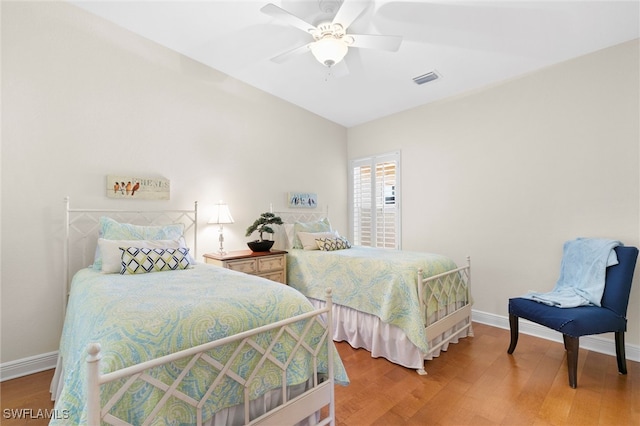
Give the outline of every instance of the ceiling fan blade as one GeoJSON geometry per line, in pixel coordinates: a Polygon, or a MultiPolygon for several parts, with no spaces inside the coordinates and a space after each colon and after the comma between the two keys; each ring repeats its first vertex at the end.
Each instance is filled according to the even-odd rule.
{"type": "Polygon", "coordinates": [[[271,61],[280,64],[285,62],[296,57],[304,54],[310,51],[309,47],[311,43],[306,44],[287,51],[276,56],[271,58],[271,61]]]}
{"type": "Polygon", "coordinates": [[[353,42],[348,46],[352,47],[374,49],[390,51],[394,52],[398,50],[402,41],[402,36],[376,35],[370,35],[348,34],[347,37],[353,37],[353,42]]]}
{"type": "Polygon", "coordinates": [[[344,1],[334,18],[332,22],[334,24],[340,24],[346,30],[362,13],[369,5],[369,2],[365,2],[354,0],[344,0],[344,1]]]}
{"type": "Polygon", "coordinates": [[[360,51],[359,49],[350,49],[348,53],[345,57],[343,61],[348,65],[349,73],[357,76],[364,75],[365,72],[360,51]]]}
{"type": "Polygon", "coordinates": [[[270,3],[259,9],[264,13],[289,24],[290,25],[303,31],[308,33],[316,28],[314,25],[308,23],[302,19],[279,7],[270,3]]]}

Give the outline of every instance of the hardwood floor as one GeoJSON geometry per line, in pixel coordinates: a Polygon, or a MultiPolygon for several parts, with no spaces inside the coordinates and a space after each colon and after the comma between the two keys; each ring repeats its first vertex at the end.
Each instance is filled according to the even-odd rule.
{"type": "MultiPolygon", "coordinates": [[[[336,345],[352,382],[348,387],[336,386],[336,423],[341,426],[378,425],[640,425],[640,363],[627,361],[628,375],[618,375],[615,357],[579,350],[578,389],[569,388],[563,345],[521,334],[517,348],[512,356],[506,353],[509,341],[509,331],[474,323],[475,337],[463,339],[440,357],[425,363],[428,375],[420,376],[414,371],[393,364],[383,359],[372,359],[367,351],[354,349],[344,342],[336,345]]],[[[52,409],[48,390],[53,370],[0,383],[0,396],[3,415],[0,421],[3,425],[47,425],[47,419],[6,419],[6,409],[52,409]]]]}
{"type": "Polygon", "coordinates": [[[536,425],[552,424],[601,425],[640,425],[640,363],[627,361],[628,375],[618,375],[615,357],[582,350],[579,355],[578,389],[569,388],[563,344],[521,334],[517,348],[512,356],[505,353],[509,343],[509,331],[474,323],[475,337],[463,339],[457,344],[449,346],[447,353],[426,363],[427,376],[420,376],[412,370],[402,368],[382,359],[371,359],[367,351],[354,349],[344,344],[338,344],[338,349],[351,379],[350,387],[336,387],[337,415],[338,425],[536,425]]]}
{"type": "Polygon", "coordinates": [[[49,392],[49,388],[54,370],[48,370],[42,372],[15,379],[10,380],[0,383],[0,407],[2,410],[0,421],[1,426],[20,425],[27,425],[32,426],[43,425],[47,425],[49,421],[43,413],[39,416],[39,410],[53,410],[53,403],[49,392]]]}

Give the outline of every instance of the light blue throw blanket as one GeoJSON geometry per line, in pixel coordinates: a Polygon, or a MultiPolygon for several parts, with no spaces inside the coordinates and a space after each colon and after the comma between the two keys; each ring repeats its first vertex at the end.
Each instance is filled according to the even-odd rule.
{"type": "Polygon", "coordinates": [[[619,261],[613,248],[623,244],[618,241],[606,239],[586,238],[580,238],[569,241],[564,244],[560,275],[555,287],[551,292],[545,293],[530,292],[522,296],[548,305],[566,308],[588,305],[600,306],[605,284],[606,270],[608,266],[616,265],[619,261]]]}

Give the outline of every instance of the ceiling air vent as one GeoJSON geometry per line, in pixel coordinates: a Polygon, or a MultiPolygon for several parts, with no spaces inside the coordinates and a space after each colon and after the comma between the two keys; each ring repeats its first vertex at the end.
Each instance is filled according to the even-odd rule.
{"type": "Polygon", "coordinates": [[[441,76],[435,71],[433,71],[413,78],[413,80],[416,84],[421,85],[438,79],[441,76]]]}

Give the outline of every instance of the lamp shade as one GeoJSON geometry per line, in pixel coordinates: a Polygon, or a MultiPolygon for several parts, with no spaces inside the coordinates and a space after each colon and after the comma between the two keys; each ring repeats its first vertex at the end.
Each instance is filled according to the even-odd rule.
{"type": "Polygon", "coordinates": [[[213,214],[207,223],[212,224],[230,224],[234,223],[234,220],[230,213],[229,206],[225,203],[220,202],[214,206],[213,214]]]}
{"type": "Polygon", "coordinates": [[[330,67],[336,64],[342,60],[348,51],[348,47],[342,40],[331,37],[326,37],[316,41],[310,45],[310,50],[316,59],[325,66],[330,67]]]}

